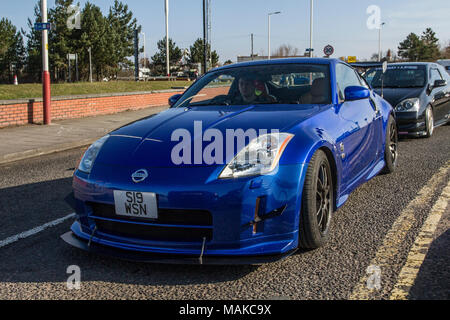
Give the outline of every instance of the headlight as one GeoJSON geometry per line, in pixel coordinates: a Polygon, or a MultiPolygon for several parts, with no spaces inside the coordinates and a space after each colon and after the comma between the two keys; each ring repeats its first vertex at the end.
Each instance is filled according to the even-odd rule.
{"type": "Polygon", "coordinates": [[[421,101],[417,98],[410,98],[412,99],[408,99],[404,100],[397,105],[395,109],[398,112],[403,112],[407,111],[409,112],[418,111],[419,109],[419,101],[421,101]]]}
{"type": "Polygon", "coordinates": [[[107,140],[109,137],[109,135],[107,135],[98,140],[89,147],[82,158],[79,164],[78,169],[79,170],[86,173],[90,173],[93,166],[95,160],[101,148],[107,140]]]}
{"type": "Polygon", "coordinates": [[[240,151],[237,155],[225,168],[218,178],[222,179],[237,178],[247,176],[262,175],[270,173],[276,168],[283,153],[286,147],[294,135],[286,133],[273,133],[263,135],[251,141],[247,147],[240,151]]]}

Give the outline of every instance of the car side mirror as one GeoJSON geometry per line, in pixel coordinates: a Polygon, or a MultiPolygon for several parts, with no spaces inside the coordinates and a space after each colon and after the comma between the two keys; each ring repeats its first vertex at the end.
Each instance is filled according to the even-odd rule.
{"type": "Polygon", "coordinates": [[[182,95],[183,94],[178,94],[171,96],[168,100],[168,102],[171,108],[178,100],[179,100],[182,95]]]}
{"type": "Polygon", "coordinates": [[[344,93],[345,97],[345,101],[353,101],[358,100],[365,99],[370,97],[370,90],[364,87],[360,86],[350,86],[346,88],[344,93]]]}
{"type": "Polygon", "coordinates": [[[435,80],[434,85],[433,83],[433,88],[442,87],[446,86],[447,85],[447,81],[442,79],[438,79],[440,80],[435,80]]]}

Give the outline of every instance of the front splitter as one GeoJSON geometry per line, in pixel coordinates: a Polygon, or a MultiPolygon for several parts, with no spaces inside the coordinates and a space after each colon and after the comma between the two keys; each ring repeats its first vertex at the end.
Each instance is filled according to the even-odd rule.
{"type": "Polygon", "coordinates": [[[77,237],[72,231],[62,234],[61,238],[70,245],[86,251],[123,260],[138,262],[164,264],[206,265],[259,265],[276,262],[284,259],[295,253],[297,248],[282,254],[272,255],[250,256],[235,256],[231,257],[225,256],[210,256],[206,255],[201,257],[189,255],[176,255],[141,252],[114,248],[102,245],[92,242],[90,244],[86,241],[77,237]]]}

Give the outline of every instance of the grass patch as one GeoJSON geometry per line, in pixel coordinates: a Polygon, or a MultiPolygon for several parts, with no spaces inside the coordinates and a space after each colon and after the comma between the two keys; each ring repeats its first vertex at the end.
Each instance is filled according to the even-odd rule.
{"type": "MultiPolygon", "coordinates": [[[[170,89],[173,87],[185,87],[190,86],[193,82],[183,81],[150,81],[146,82],[124,81],[112,81],[108,82],[97,82],[91,83],[87,82],[58,84],[51,84],[51,91],[52,97],[61,96],[92,94],[119,93],[128,92],[149,91],[170,89]]],[[[21,99],[42,98],[42,84],[21,84],[17,86],[11,85],[0,85],[0,100],[12,100],[21,99]]]]}

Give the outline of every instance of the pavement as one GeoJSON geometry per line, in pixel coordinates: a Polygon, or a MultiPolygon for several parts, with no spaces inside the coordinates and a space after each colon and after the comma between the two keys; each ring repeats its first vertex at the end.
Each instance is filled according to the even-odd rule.
{"type": "Polygon", "coordinates": [[[51,125],[29,125],[1,128],[0,131],[0,164],[16,161],[51,153],[58,152],[89,145],[104,135],[113,130],[126,124],[139,119],[164,110],[169,106],[153,107],[132,111],[127,111],[110,115],[105,115],[75,119],[53,121],[51,125]]]}

